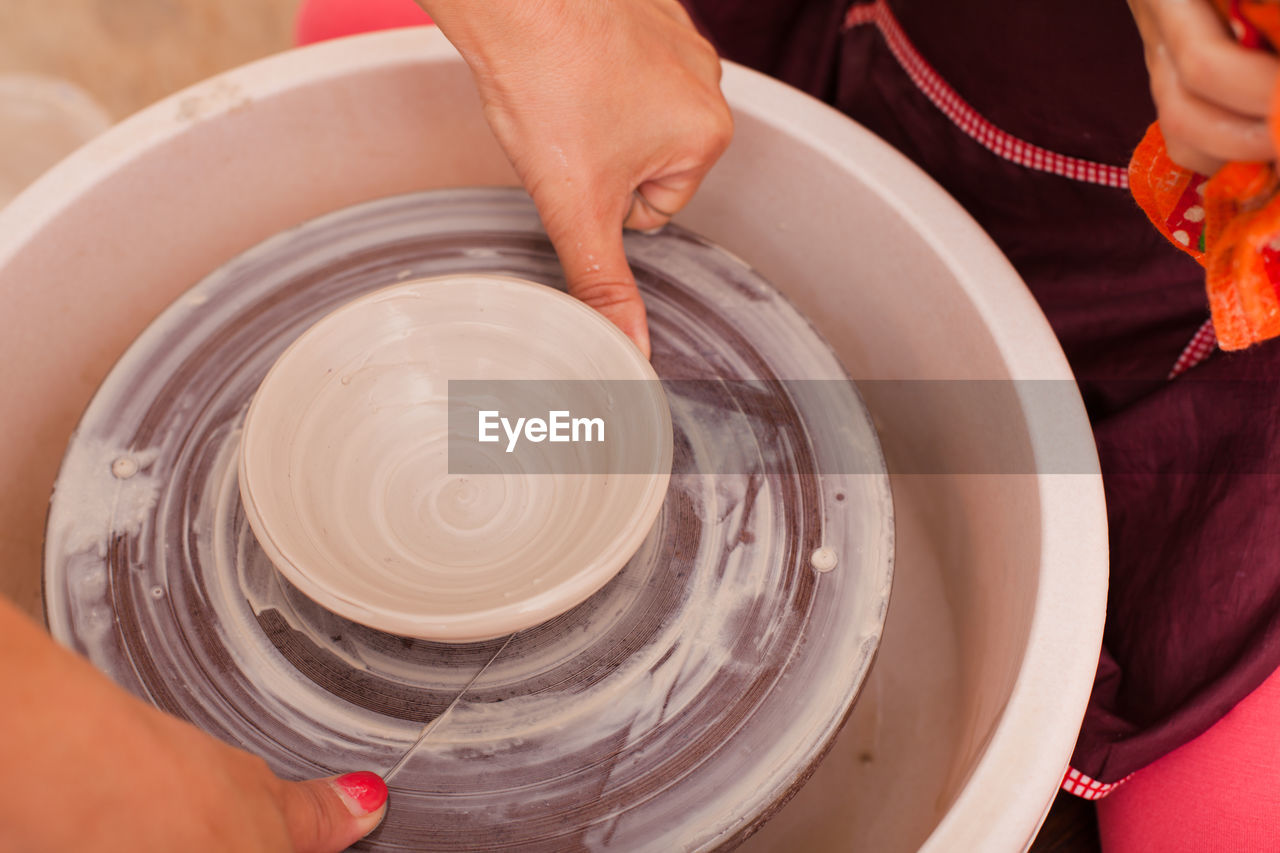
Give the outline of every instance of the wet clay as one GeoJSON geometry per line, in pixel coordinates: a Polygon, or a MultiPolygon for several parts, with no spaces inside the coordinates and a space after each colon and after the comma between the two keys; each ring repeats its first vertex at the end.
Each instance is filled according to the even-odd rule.
{"type": "Polygon", "coordinates": [[[611,322],[559,289],[514,278],[471,274],[418,279],[386,287],[348,303],[309,328],[270,369],[244,419],[238,475],[242,506],[259,543],[283,576],[329,610],[385,632],[444,642],[470,642],[507,636],[559,615],[597,592],[634,555],[661,509],[669,482],[672,439],[667,399],[649,361],[611,322]],[[499,441],[468,443],[470,459],[457,461],[450,445],[466,441],[479,413],[511,398],[491,390],[510,383],[554,407],[585,405],[612,421],[608,447],[531,442],[516,456],[499,441]],[[570,451],[541,469],[549,448],[570,451]],[[467,399],[460,379],[483,391],[467,399]],[[633,404],[620,411],[613,401],[624,393],[633,404]],[[611,460],[638,465],[624,474],[611,460]]]}
{"type": "MultiPolygon", "coordinates": [[[[878,643],[888,601],[893,544],[890,496],[870,418],[831,417],[849,408],[789,397],[778,382],[748,400],[734,384],[692,383],[696,393],[670,395],[675,453],[668,497],[649,536],[619,575],[587,602],[551,621],[495,641],[448,645],[382,633],[327,612],[282,580],[256,542],[239,503],[236,466],[240,427],[252,393],[282,350],[315,320],[353,297],[406,278],[461,272],[494,272],[564,287],[555,258],[526,197],[510,190],[452,190],[390,198],[331,214],[270,239],[211,275],[158,318],[115,367],[81,421],[55,489],[46,543],[46,609],[51,630],[135,694],[263,757],[290,778],[395,766],[387,821],[362,846],[368,849],[685,850],[731,845],[761,823],[810,775],[852,705],[878,643]],[[848,456],[871,457],[879,474],[821,474],[868,469],[848,456]],[[789,459],[789,469],[752,467],[756,458],[789,459]]],[[[627,249],[649,309],[655,370],[665,379],[839,379],[845,375],[827,346],[784,298],[737,259],[677,227],[659,235],[628,235],[627,249]]]]}

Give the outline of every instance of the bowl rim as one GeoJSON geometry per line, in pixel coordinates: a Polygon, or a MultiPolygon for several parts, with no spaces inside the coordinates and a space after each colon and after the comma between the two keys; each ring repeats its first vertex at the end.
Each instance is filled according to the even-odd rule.
{"type": "MultiPolygon", "coordinates": [[[[953,850],[1028,849],[1061,787],[1093,687],[1105,621],[1109,569],[1108,522],[1100,471],[1055,474],[1039,471],[1041,460],[1051,459],[1063,435],[1081,436],[1093,448],[1092,432],[1082,398],[1073,390],[1069,407],[1057,421],[1018,390],[1037,472],[1033,474],[1039,503],[1039,570],[1030,607],[1030,622],[1014,678],[990,729],[962,743],[954,763],[963,773],[952,781],[952,796],[939,804],[928,834],[920,843],[920,853],[948,853],[953,850]]],[[[1048,320],[1010,261],[959,202],[915,163],[838,110],[765,74],[727,62],[722,87],[736,114],[751,117],[796,138],[862,182],[886,207],[912,225],[954,275],[958,286],[980,316],[1012,380],[1074,380],[1074,376],[1048,320]]]]}
{"type": "Polygon", "coordinates": [[[652,365],[621,330],[597,311],[557,288],[513,276],[488,273],[461,273],[410,279],[370,291],[342,305],[318,319],[285,348],[264,377],[244,416],[237,462],[238,486],[245,515],[260,546],[278,571],[309,598],[338,615],[385,632],[440,642],[467,643],[503,637],[552,619],[586,600],[616,575],[640,547],[658,518],[668,490],[673,454],[673,433],[668,402],[652,365]],[[254,494],[254,482],[262,483],[259,442],[253,440],[255,415],[261,411],[262,390],[280,376],[296,357],[333,325],[390,297],[431,288],[473,288],[478,284],[521,289],[568,310],[613,342],[636,375],[628,378],[652,381],[659,412],[658,463],[656,472],[621,475],[648,479],[628,524],[618,526],[624,532],[609,539],[605,549],[580,570],[528,598],[490,608],[459,613],[417,614],[372,606],[315,577],[302,565],[303,561],[278,536],[272,534],[259,496],[254,494]]]}

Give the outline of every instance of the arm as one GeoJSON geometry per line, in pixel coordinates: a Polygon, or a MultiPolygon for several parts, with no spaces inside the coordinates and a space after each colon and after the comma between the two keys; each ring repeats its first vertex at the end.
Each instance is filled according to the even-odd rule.
{"type": "Polygon", "coordinates": [[[649,349],[644,309],[622,247],[622,227],[647,230],[662,226],[687,203],[730,139],[733,121],[719,88],[720,63],[712,47],[697,33],[683,8],[672,0],[418,0],[472,68],[489,123],[535,203],[564,268],[570,292],[602,312],[631,337],[647,356],[649,349]]]}
{"type": "Polygon", "coordinates": [[[367,775],[306,782],[285,782],[276,777],[261,759],[229,746],[127,694],[80,657],[59,646],[9,602],[0,597],[0,670],[6,682],[5,702],[0,702],[0,759],[10,778],[0,799],[0,848],[7,850],[51,850],[222,851],[339,851],[374,828],[385,812],[385,788],[367,775]]]}

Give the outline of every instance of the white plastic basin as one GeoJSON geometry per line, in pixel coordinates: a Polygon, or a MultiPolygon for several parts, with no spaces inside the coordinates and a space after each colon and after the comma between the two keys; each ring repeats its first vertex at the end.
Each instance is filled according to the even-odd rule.
{"type": "MultiPolygon", "coordinates": [[[[400,30],[314,46],[240,68],[167,99],[110,130],[49,173],[0,213],[0,357],[7,369],[0,404],[0,589],[37,614],[42,521],[62,451],[83,407],[119,353],[170,300],[234,255],[277,231],[328,211],[381,196],[435,187],[515,184],[514,175],[484,123],[468,72],[449,45],[434,30],[400,30]]],[[[746,846],[751,850],[1019,850],[1029,844],[1062,778],[1092,681],[1102,629],[1107,570],[1104,501],[1097,475],[1044,471],[1063,436],[1090,447],[1084,409],[1074,400],[1050,414],[1028,404],[989,424],[965,425],[948,417],[945,404],[929,419],[889,395],[867,394],[893,471],[926,470],[913,455],[927,447],[938,470],[967,471],[966,459],[1012,448],[1026,457],[1025,474],[894,474],[898,551],[894,596],[879,658],[850,722],[812,782],[746,846]]],[[[679,222],[736,252],[789,295],[836,347],[850,372],[860,379],[1069,379],[1069,369],[1044,319],[1009,264],[960,208],[915,167],[848,119],[787,87],[739,67],[727,67],[723,87],[736,112],[737,138],[679,222]]]]}

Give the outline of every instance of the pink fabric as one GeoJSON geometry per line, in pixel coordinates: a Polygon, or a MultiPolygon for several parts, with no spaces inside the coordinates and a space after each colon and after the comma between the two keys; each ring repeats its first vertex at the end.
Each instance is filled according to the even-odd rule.
{"type": "Polygon", "coordinates": [[[295,44],[300,45],[371,31],[432,24],[432,19],[412,0],[302,0],[295,21],[295,44]]]}
{"type": "Polygon", "coordinates": [[[1280,850],[1280,671],[1276,672],[1205,733],[1139,771],[1098,804],[1099,827],[1104,853],[1235,853],[1280,850]]]}

